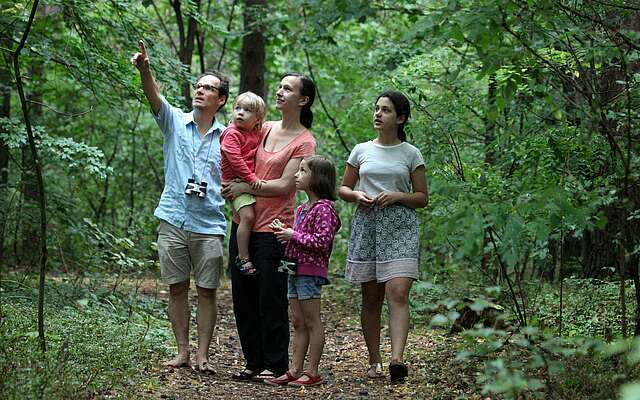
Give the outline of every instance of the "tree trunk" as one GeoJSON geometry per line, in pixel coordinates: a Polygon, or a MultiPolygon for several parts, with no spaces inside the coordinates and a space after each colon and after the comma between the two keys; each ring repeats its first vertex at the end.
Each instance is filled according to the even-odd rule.
{"type": "Polygon", "coordinates": [[[620,324],[623,337],[627,337],[628,327],[627,315],[626,294],[625,259],[625,252],[624,248],[621,243],[619,246],[619,273],[620,277],[619,290],[620,320],[620,324]]]}
{"type": "MultiPolygon", "coordinates": [[[[496,157],[495,149],[493,147],[495,139],[495,121],[490,120],[487,114],[495,109],[497,84],[495,75],[493,73],[489,78],[487,104],[487,111],[484,118],[485,128],[484,147],[485,155],[485,159],[484,161],[487,166],[495,165],[496,157]]],[[[489,270],[489,264],[491,257],[490,251],[486,252],[485,251],[490,242],[488,228],[483,231],[483,255],[481,259],[481,268],[488,276],[492,275],[489,270]]]]}
{"type": "Polygon", "coordinates": [[[46,342],[44,330],[44,310],[45,280],[46,268],[48,260],[47,237],[47,228],[46,207],[44,182],[41,165],[38,154],[29,114],[29,109],[23,87],[19,60],[20,54],[25,45],[38,8],[39,0],[34,0],[29,18],[25,30],[17,48],[12,53],[14,72],[18,94],[20,99],[22,112],[26,129],[28,142],[32,157],[37,182],[38,202],[40,213],[40,242],[41,246],[40,251],[38,297],[38,330],[40,345],[42,352],[46,352],[46,342]]]}
{"type": "Polygon", "coordinates": [[[264,77],[265,73],[265,46],[266,42],[263,33],[264,27],[261,22],[263,13],[265,12],[266,0],[245,0],[244,19],[244,26],[245,34],[243,38],[241,54],[240,60],[241,64],[240,86],[239,93],[247,91],[251,91],[264,98],[266,93],[265,81],[264,77]]]}
{"type": "Polygon", "coordinates": [[[636,304],[635,307],[635,316],[634,320],[635,324],[634,332],[634,336],[640,336],[640,267],[639,263],[640,259],[636,254],[630,257],[629,265],[632,272],[632,276],[634,284],[634,291],[636,304]]]}
{"type": "MultiPolygon", "coordinates": [[[[20,259],[27,265],[31,266],[37,264],[41,238],[38,232],[38,203],[39,197],[34,155],[28,143],[22,148],[22,182],[23,200],[22,211],[25,223],[21,225],[21,252],[20,259]]],[[[30,120],[36,125],[41,124],[42,120],[42,110],[43,96],[41,90],[44,80],[43,65],[40,60],[33,60],[30,64],[30,73],[32,83],[28,91],[28,98],[31,102],[27,104],[30,120]]]]}
{"type": "Polygon", "coordinates": [[[136,170],[136,145],[135,141],[137,132],[136,134],[135,130],[132,134],[132,156],[130,170],[129,198],[129,216],[127,224],[127,230],[131,227],[135,210],[135,193],[137,185],[136,184],[135,174],[136,170]]]}
{"type": "MultiPolygon", "coordinates": [[[[4,261],[5,255],[4,248],[5,228],[8,215],[8,209],[6,205],[7,198],[9,149],[4,142],[0,142],[0,202],[3,206],[0,209],[0,266],[4,261]]],[[[10,70],[10,58],[5,52],[0,67],[0,95],[1,99],[0,112],[0,118],[10,118],[10,113],[11,88],[9,83],[12,81],[10,70]]],[[[0,45],[4,48],[11,48],[10,37],[0,37],[0,45]]],[[[0,133],[2,133],[2,128],[0,128],[0,133]]]]}
{"type": "MultiPolygon", "coordinates": [[[[485,135],[484,140],[485,160],[485,164],[491,166],[495,164],[496,160],[496,153],[494,148],[495,134],[495,130],[496,126],[495,121],[488,117],[488,114],[485,118],[485,135]]],[[[487,97],[488,102],[487,113],[494,112],[495,117],[497,117],[496,102],[497,83],[495,74],[492,74],[489,78],[487,97]]]]}

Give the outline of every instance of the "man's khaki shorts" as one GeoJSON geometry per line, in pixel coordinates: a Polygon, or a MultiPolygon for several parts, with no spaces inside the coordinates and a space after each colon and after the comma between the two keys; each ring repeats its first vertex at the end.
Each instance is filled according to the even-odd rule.
{"type": "Polygon", "coordinates": [[[197,286],[208,289],[218,289],[220,275],[223,262],[223,236],[202,234],[185,231],[170,224],[165,221],[161,221],[158,232],[158,250],[162,280],[169,285],[189,281],[192,269],[197,286]]]}

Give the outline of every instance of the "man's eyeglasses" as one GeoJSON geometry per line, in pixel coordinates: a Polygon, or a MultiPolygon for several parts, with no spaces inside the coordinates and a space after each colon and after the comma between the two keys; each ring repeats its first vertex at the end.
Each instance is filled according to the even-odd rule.
{"type": "Polygon", "coordinates": [[[218,90],[219,92],[219,88],[212,85],[199,83],[197,83],[193,85],[195,90],[202,88],[206,91],[208,92],[212,92],[214,90],[218,90]]]}

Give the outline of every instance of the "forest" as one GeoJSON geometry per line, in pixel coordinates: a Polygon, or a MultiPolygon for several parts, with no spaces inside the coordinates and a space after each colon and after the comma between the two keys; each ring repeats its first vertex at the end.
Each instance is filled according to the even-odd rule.
{"type": "MultiPolygon", "coordinates": [[[[404,0],[0,0],[0,397],[4,399],[47,398],[297,398],[570,399],[640,399],[640,128],[640,0],[404,0]],[[156,238],[159,220],[153,215],[163,188],[163,138],[143,94],[139,73],[129,60],[144,39],[155,78],[168,102],[189,111],[195,76],[207,70],[221,70],[231,78],[229,99],[248,89],[265,98],[268,119],[278,119],[274,96],[282,75],[293,71],[309,75],[317,85],[313,128],[318,152],[334,160],[341,178],[348,155],[355,145],[374,138],[372,115],[377,94],[390,88],[403,92],[412,103],[406,138],[424,154],[429,192],[429,206],[418,211],[420,227],[420,279],[413,284],[410,296],[411,322],[406,358],[411,370],[408,382],[400,387],[361,379],[367,360],[359,322],[360,290],[343,280],[353,203],[335,202],[343,225],[335,239],[323,309],[327,342],[321,366],[330,378],[324,386],[304,391],[238,385],[227,376],[244,365],[231,310],[228,277],[223,277],[217,326],[210,352],[217,373],[212,378],[189,371],[167,371],[161,364],[176,348],[167,317],[167,286],[161,283],[156,238]]],[[[230,102],[217,115],[229,121],[230,102]]],[[[389,350],[383,327],[383,351],[389,350]]]]}

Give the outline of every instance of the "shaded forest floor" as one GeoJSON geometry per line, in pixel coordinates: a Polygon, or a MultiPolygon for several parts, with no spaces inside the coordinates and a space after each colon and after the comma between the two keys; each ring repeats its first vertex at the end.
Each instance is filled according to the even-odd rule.
{"type": "MultiPolygon", "coordinates": [[[[138,392],[138,396],[149,399],[178,399],[207,398],[244,399],[281,399],[302,397],[312,399],[400,398],[413,399],[450,399],[462,396],[466,398],[480,398],[479,390],[475,383],[475,369],[467,363],[456,362],[454,358],[459,348],[460,337],[449,337],[441,330],[433,330],[413,327],[410,333],[405,358],[410,370],[409,380],[403,385],[390,385],[388,378],[375,380],[366,379],[364,374],[367,364],[366,348],[360,331],[358,314],[359,304],[359,290],[354,287],[334,289],[335,285],[327,287],[323,292],[323,320],[325,324],[326,343],[321,364],[321,374],[325,380],[325,384],[311,388],[273,387],[257,382],[246,383],[232,380],[231,374],[244,368],[244,362],[233,315],[229,282],[225,281],[218,294],[219,310],[218,321],[210,350],[210,360],[216,370],[216,375],[203,375],[189,368],[168,369],[160,365],[149,371],[149,383],[138,392]]],[[[383,327],[383,358],[389,358],[390,346],[386,327],[383,327]]],[[[192,348],[196,344],[194,317],[192,318],[191,337],[192,348]]],[[[160,299],[166,302],[166,292],[160,291],[160,299]]],[[[148,287],[142,291],[148,294],[156,289],[148,287]]],[[[192,349],[192,361],[195,356],[195,348],[192,349]]],[[[190,304],[196,304],[193,297],[190,304]]],[[[190,292],[194,296],[193,286],[190,292]]]]}
{"type": "MultiPolygon", "coordinates": [[[[231,293],[228,280],[223,280],[219,293],[219,317],[210,351],[210,360],[217,373],[213,376],[200,374],[188,368],[171,370],[161,365],[175,353],[175,344],[167,317],[167,287],[152,277],[87,277],[67,274],[51,275],[46,283],[45,319],[47,352],[40,351],[35,313],[38,297],[36,277],[29,274],[11,272],[0,276],[0,398],[9,400],[33,398],[60,399],[76,398],[99,399],[285,399],[302,397],[312,399],[486,399],[495,397],[482,395],[480,379],[489,377],[489,385],[504,392],[504,385],[535,383],[538,378],[548,385],[544,391],[528,390],[521,398],[587,399],[609,399],[617,397],[621,384],[640,381],[638,369],[628,360],[640,353],[622,342],[603,343],[591,337],[569,338],[563,346],[553,335],[535,339],[537,345],[527,345],[516,336],[511,337],[512,346],[506,346],[485,360],[505,364],[506,376],[484,370],[481,359],[471,357],[463,361],[455,361],[457,353],[468,348],[470,336],[448,335],[445,328],[427,329],[432,311],[412,313],[415,326],[411,329],[405,359],[411,369],[407,384],[391,386],[386,380],[367,380],[363,374],[367,364],[367,353],[360,330],[358,313],[360,300],[359,288],[342,283],[338,277],[323,292],[323,316],[327,340],[320,369],[326,384],[312,388],[271,387],[259,382],[243,383],[231,380],[231,374],[243,369],[244,362],[232,312],[231,293]],[[549,369],[532,366],[542,352],[549,369]]],[[[591,304],[611,290],[596,294],[591,284],[581,289],[578,284],[571,309],[582,306],[590,295],[591,304]]],[[[428,293],[417,283],[411,297],[414,309],[425,309],[424,303],[436,294],[445,294],[437,288],[428,293]]],[[[386,326],[383,330],[383,358],[389,359],[390,345],[386,326]]],[[[191,290],[192,316],[196,308],[195,290],[191,290]]],[[[195,346],[195,322],[191,328],[191,343],[195,346]]],[[[454,289],[448,288],[446,294],[451,295],[454,289]]],[[[575,322],[570,327],[583,327],[575,322]]]]}

